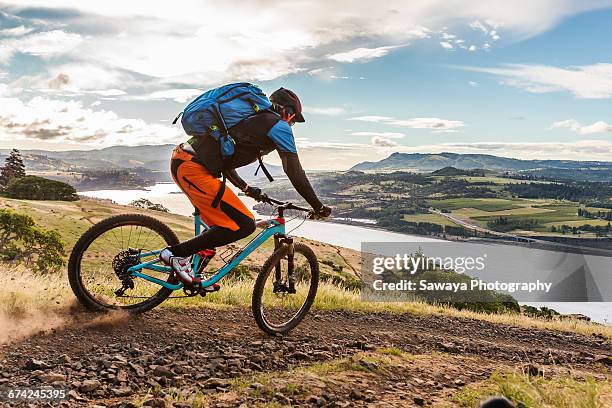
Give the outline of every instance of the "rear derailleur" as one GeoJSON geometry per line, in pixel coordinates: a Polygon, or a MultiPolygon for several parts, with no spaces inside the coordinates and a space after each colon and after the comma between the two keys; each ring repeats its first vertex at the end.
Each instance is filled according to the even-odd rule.
{"type": "Polygon", "coordinates": [[[132,248],[130,248],[126,251],[122,251],[117,254],[113,260],[112,265],[114,271],[116,275],[122,283],[122,287],[114,291],[115,295],[119,297],[123,296],[127,290],[135,289],[134,281],[128,268],[130,268],[139,264],[140,262],[140,256],[141,250],[132,248]]]}

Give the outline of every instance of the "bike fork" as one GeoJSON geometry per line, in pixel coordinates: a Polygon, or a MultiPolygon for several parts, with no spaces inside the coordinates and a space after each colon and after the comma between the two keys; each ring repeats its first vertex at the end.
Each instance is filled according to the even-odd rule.
{"type": "Polygon", "coordinates": [[[295,287],[294,266],[294,243],[292,237],[274,235],[274,240],[275,250],[279,248],[283,245],[287,245],[288,249],[287,258],[288,265],[287,276],[287,285],[282,285],[282,270],[280,262],[275,265],[275,281],[274,283],[275,291],[279,290],[285,291],[292,294],[296,293],[295,287]]]}

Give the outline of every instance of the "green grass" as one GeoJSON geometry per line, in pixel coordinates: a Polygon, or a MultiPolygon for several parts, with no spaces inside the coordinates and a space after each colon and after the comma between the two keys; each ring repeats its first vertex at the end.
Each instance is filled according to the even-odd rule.
{"type": "Polygon", "coordinates": [[[452,198],[454,199],[434,200],[428,200],[428,205],[436,209],[450,211],[465,208],[472,208],[484,211],[498,211],[515,209],[523,207],[520,204],[520,200],[515,200],[492,198],[452,198]]]}
{"type": "Polygon", "coordinates": [[[537,214],[542,214],[553,210],[526,205],[518,208],[496,211],[485,211],[473,208],[463,208],[453,211],[452,214],[463,218],[469,218],[476,219],[479,217],[492,217],[514,215],[518,215],[531,217],[537,214]]]}
{"type": "Polygon", "coordinates": [[[520,373],[495,373],[490,379],[477,385],[471,385],[466,387],[454,396],[454,401],[461,407],[470,408],[478,406],[479,402],[488,397],[498,395],[506,397],[514,403],[517,408],[602,408],[610,406],[612,402],[612,387],[609,381],[596,380],[591,377],[583,379],[576,379],[565,377],[555,377],[551,378],[535,377],[520,373]]]}
{"type": "Polygon", "coordinates": [[[446,217],[436,214],[428,213],[430,214],[410,214],[404,215],[403,220],[413,222],[426,222],[446,226],[456,226],[458,225],[446,217]]]}
{"type": "MultiPolygon", "coordinates": [[[[511,221],[526,219],[537,219],[540,225],[533,230],[535,231],[547,231],[552,224],[558,225],[570,222],[576,222],[580,225],[587,224],[597,220],[594,220],[583,217],[577,216],[578,204],[562,204],[558,205],[552,204],[546,205],[539,205],[531,207],[537,210],[546,210],[546,212],[542,212],[530,214],[513,214],[503,215],[511,221]]],[[[472,218],[484,224],[499,217],[499,215],[491,215],[487,216],[478,216],[472,218]]]]}

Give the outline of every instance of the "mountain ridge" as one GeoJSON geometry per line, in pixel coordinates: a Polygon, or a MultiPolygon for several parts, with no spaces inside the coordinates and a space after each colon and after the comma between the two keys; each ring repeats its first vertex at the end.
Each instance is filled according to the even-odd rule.
{"type": "Polygon", "coordinates": [[[601,168],[612,168],[612,162],[594,161],[559,160],[531,160],[511,158],[486,154],[467,154],[446,152],[438,153],[403,153],[395,152],[386,158],[375,162],[367,161],[359,163],[348,170],[353,171],[381,171],[398,170],[435,171],[447,167],[452,167],[465,170],[480,169],[503,171],[519,171],[545,169],[579,169],[596,167],[601,168]]]}

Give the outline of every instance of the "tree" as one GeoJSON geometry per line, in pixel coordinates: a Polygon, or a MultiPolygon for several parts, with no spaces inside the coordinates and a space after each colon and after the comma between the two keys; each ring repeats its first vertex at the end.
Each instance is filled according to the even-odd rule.
{"type": "Polygon", "coordinates": [[[0,209],[0,261],[16,263],[23,263],[39,273],[47,273],[59,270],[64,264],[64,244],[59,233],[54,230],[47,230],[37,227],[34,221],[30,216],[5,209],[0,209]]]}
{"type": "Polygon", "coordinates": [[[166,207],[161,204],[151,202],[151,201],[145,198],[141,198],[133,201],[128,204],[129,205],[137,208],[144,209],[152,210],[169,213],[169,211],[166,207]]]}
{"type": "Polygon", "coordinates": [[[21,178],[13,179],[8,185],[5,192],[8,198],[38,200],[50,200],[75,201],[79,199],[75,189],[70,185],[59,181],[47,179],[35,176],[26,176],[21,178]]]}
{"type": "Polygon", "coordinates": [[[13,149],[8,156],[5,161],[5,166],[1,168],[0,177],[0,184],[4,185],[8,185],[10,181],[14,178],[26,177],[25,166],[21,154],[18,149],[13,149]]]}

